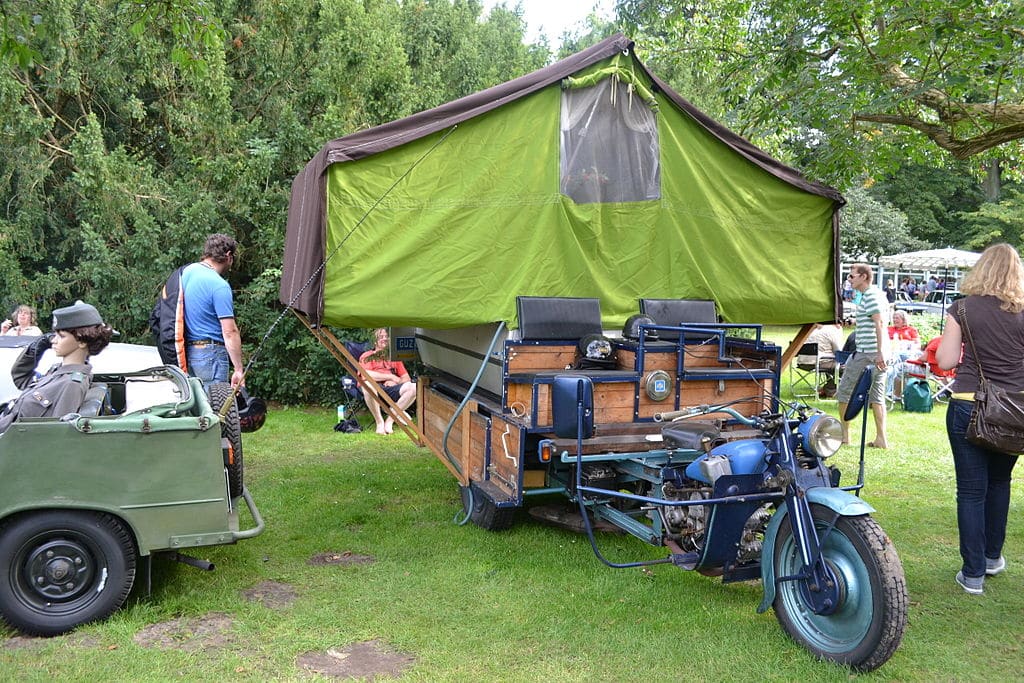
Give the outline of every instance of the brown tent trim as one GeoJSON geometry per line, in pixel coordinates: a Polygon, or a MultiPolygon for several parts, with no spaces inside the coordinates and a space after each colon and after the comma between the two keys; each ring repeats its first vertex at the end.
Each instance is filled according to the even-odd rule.
{"type": "MultiPolygon", "coordinates": [[[[323,307],[324,273],[321,267],[326,254],[326,170],[332,164],[361,159],[438,132],[541,90],[595,63],[619,53],[632,53],[634,42],[621,34],[617,34],[591,47],[529,74],[416,114],[328,142],[294,179],[287,220],[285,253],[279,300],[305,314],[314,325],[320,323],[323,307]]],[[[832,188],[806,179],[800,172],[774,159],[746,140],[707,116],[647,69],[634,55],[634,59],[655,85],[676,107],[737,153],[775,177],[807,192],[832,199],[836,203],[833,214],[834,270],[839,273],[838,211],[844,202],[839,192],[832,188]]],[[[841,316],[838,280],[836,276],[836,320],[841,316]]]]}

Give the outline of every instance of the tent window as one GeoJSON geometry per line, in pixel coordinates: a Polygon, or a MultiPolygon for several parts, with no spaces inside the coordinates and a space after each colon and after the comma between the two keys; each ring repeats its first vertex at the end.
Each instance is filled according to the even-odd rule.
{"type": "Polygon", "coordinates": [[[592,87],[563,90],[561,107],[560,190],[578,204],[604,202],[626,202],[660,199],[660,175],[659,148],[656,115],[631,89],[629,85],[615,78],[605,78],[592,87]]]}

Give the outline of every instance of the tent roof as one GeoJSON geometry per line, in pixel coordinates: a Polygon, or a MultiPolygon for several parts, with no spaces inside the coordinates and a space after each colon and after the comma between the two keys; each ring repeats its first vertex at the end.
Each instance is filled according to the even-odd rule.
{"type": "MultiPolygon", "coordinates": [[[[634,43],[620,33],[593,46],[546,67],[513,80],[410,116],[328,142],[294,179],[287,221],[286,245],[280,292],[281,301],[304,313],[315,322],[321,322],[325,279],[323,265],[325,258],[331,258],[326,252],[326,170],[333,164],[358,160],[436,133],[532,94],[600,61],[620,53],[632,51],[634,43]]],[[[800,172],[781,163],[709,117],[679,95],[637,60],[637,64],[671,103],[709,133],[745,159],[784,182],[811,194],[831,199],[837,210],[845,201],[836,189],[805,179],[800,172]]],[[[838,272],[838,230],[833,227],[835,272],[838,272]]]]}
{"type": "Polygon", "coordinates": [[[891,269],[908,270],[933,270],[955,268],[969,268],[973,267],[982,254],[979,253],[949,248],[937,249],[910,252],[880,257],[879,262],[882,267],[891,269]]]}

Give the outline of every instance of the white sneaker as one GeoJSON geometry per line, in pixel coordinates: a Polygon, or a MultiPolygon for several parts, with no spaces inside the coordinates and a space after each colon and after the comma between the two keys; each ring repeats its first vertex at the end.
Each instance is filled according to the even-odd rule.
{"type": "Polygon", "coordinates": [[[991,576],[997,575],[1005,570],[1006,566],[1005,558],[1001,555],[1000,557],[994,560],[986,558],[986,575],[991,576]]]}

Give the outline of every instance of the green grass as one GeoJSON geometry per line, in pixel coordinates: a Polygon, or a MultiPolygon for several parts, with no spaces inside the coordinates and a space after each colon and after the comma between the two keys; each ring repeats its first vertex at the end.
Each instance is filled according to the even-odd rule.
{"type": "MultiPolygon", "coordinates": [[[[817,661],[783,634],[771,611],[759,616],[760,583],[730,584],[660,564],[648,569],[611,569],[597,561],[584,537],[536,523],[524,513],[509,532],[495,533],[453,523],[461,511],[456,483],[428,450],[415,448],[403,436],[349,435],[333,432],[334,409],[275,409],[262,432],[245,436],[247,482],[267,522],[267,532],[255,539],[201,553],[218,566],[211,574],[176,564],[156,562],[150,597],[137,588],[125,608],[106,623],[85,626],[73,634],[13,648],[0,641],[0,680],[295,680],[309,677],[295,663],[299,655],[377,638],[418,658],[402,681],[648,681],[652,680],[843,681],[852,677],[847,669],[817,661]],[[181,649],[142,648],[132,638],[151,624],[221,612],[233,618],[226,646],[195,651],[187,634],[178,635],[181,649]],[[264,581],[286,582],[298,593],[294,603],[279,611],[241,599],[240,592],[264,581]],[[372,564],[313,566],[307,560],[317,553],[348,551],[374,557],[372,564]]],[[[1006,551],[1009,571],[987,582],[985,596],[967,596],[952,580],[958,566],[953,470],[944,431],[944,407],[929,414],[892,413],[890,428],[891,451],[868,453],[866,498],[898,549],[907,575],[911,605],[904,643],[887,665],[864,679],[914,681],[1019,679],[1024,641],[1024,532],[1021,483],[1015,481],[1006,551]]],[[[664,552],[623,536],[601,535],[602,550],[615,561],[662,556],[664,552]]],[[[846,476],[855,476],[857,452],[847,447],[837,457],[846,476]]],[[[835,413],[835,402],[821,402],[822,407],[835,413]]]]}

